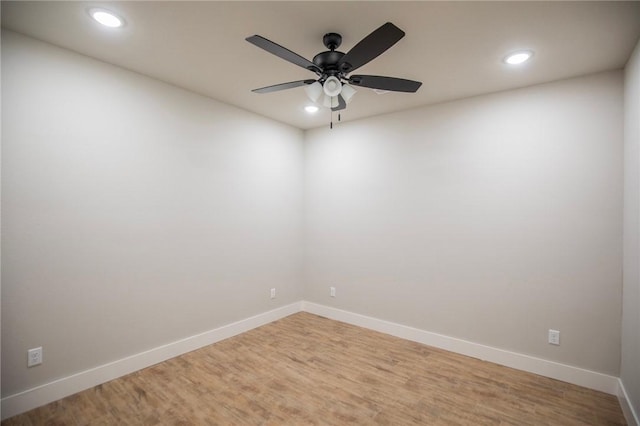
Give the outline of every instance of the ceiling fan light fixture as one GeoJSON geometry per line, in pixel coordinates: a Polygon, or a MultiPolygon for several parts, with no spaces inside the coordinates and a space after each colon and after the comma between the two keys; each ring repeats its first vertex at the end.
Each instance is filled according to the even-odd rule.
{"type": "Polygon", "coordinates": [[[338,78],[333,75],[325,80],[323,87],[324,92],[327,96],[334,97],[338,96],[341,92],[342,88],[342,84],[338,78]]]}
{"type": "Polygon", "coordinates": [[[316,113],[319,109],[317,106],[313,105],[308,105],[304,107],[305,111],[310,114],[316,113]]]}
{"type": "Polygon", "coordinates": [[[105,9],[93,8],[89,10],[90,16],[96,21],[101,24],[107,27],[112,28],[118,28],[124,26],[124,20],[120,17],[114,13],[105,9]]]}
{"type": "Polygon", "coordinates": [[[527,61],[533,56],[533,52],[529,50],[522,50],[524,51],[519,51],[511,53],[504,58],[504,62],[510,65],[516,65],[521,64],[527,61]]]}
{"type": "Polygon", "coordinates": [[[352,99],[356,92],[356,91],[351,85],[347,84],[343,84],[342,86],[341,95],[346,103],[349,103],[351,99],[352,99]]]}
{"type": "Polygon", "coordinates": [[[305,91],[307,95],[311,101],[316,102],[318,101],[323,92],[323,88],[321,84],[317,81],[305,87],[305,91]]]}
{"type": "Polygon", "coordinates": [[[288,62],[315,73],[317,79],[306,79],[268,86],[251,90],[255,93],[267,93],[304,86],[307,96],[319,107],[329,108],[333,111],[342,111],[357,91],[346,82],[365,88],[408,93],[415,93],[423,83],[394,77],[366,75],[345,76],[380,56],[406,35],[403,31],[390,22],[386,22],[357,43],[346,53],[336,51],[342,40],[342,36],[336,33],[326,33],[323,39],[323,43],[328,50],[317,54],[313,58],[313,62],[270,40],[258,35],[249,36],[245,40],[259,48],[288,62]]]}

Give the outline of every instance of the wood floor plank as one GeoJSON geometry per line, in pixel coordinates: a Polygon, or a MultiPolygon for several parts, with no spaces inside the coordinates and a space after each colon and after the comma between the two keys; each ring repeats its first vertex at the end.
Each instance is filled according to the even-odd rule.
{"type": "Polygon", "coordinates": [[[618,400],[614,396],[423,345],[306,313],[298,313],[259,328],[148,368],[3,421],[2,426],[79,425],[338,425],[350,424],[413,425],[626,425],[618,400]]]}

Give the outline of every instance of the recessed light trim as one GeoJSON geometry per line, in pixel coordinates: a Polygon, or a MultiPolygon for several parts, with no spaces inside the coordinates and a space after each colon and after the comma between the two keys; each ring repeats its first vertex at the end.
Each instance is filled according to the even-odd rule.
{"type": "Polygon", "coordinates": [[[506,64],[513,65],[518,65],[523,63],[529,60],[533,55],[533,51],[529,50],[523,50],[519,51],[513,52],[504,57],[504,61],[506,64]]]}
{"type": "Polygon", "coordinates": [[[99,8],[93,8],[89,10],[89,14],[94,20],[103,25],[110,28],[119,28],[124,26],[125,20],[113,12],[108,10],[99,8]]]}
{"type": "Polygon", "coordinates": [[[313,105],[308,105],[304,107],[304,108],[307,113],[312,114],[316,113],[319,109],[317,106],[313,105]]]}

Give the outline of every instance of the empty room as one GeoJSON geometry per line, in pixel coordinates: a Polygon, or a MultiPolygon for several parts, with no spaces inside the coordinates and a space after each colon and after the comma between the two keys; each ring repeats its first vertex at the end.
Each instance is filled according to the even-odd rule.
{"type": "Polygon", "coordinates": [[[532,2],[267,1],[201,2],[1,1],[1,417],[3,425],[640,425],[640,1],[532,2]]]}

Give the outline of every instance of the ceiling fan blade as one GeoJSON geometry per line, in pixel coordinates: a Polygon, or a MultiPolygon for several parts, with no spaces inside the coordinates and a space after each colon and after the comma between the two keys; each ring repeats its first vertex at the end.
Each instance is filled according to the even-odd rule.
{"type": "Polygon", "coordinates": [[[398,92],[408,92],[412,93],[417,91],[422,84],[421,82],[399,78],[382,76],[364,75],[355,75],[350,77],[349,83],[356,86],[398,92]]]}
{"type": "Polygon", "coordinates": [[[287,61],[306,69],[310,70],[314,72],[321,71],[315,64],[301,56],[259,35],[254,35],[246,38],[247,41],[264,50],[287,61]]]}
{"type": "Polygon", "coordinates": [[[279,84],[260,88],[251,90],[252,92],[259,93],[268,93],[283,90],[289,89],[306,85],[313,84],[316,80],[311,79],[309,80],[302,80],[284,83],[279,84]]]}
{"type": "Polygon", "coordinates": [[[343,95],[338,95],[338,101],[339,103],[337,107],[331,108],[333,112],[334,111],[338,111],[342,110],[346,108],[346,103],[342,96],[343,95]]]}
{"type": "Polygon", "coordinates": [[[367,63],[383,53],[401,39],[406,34],[393,24],[389,22],[387,22],[367,36],[357,44],[340,59],[339,65],[341,70],[346,73],[351,72],[367,63]]]}

